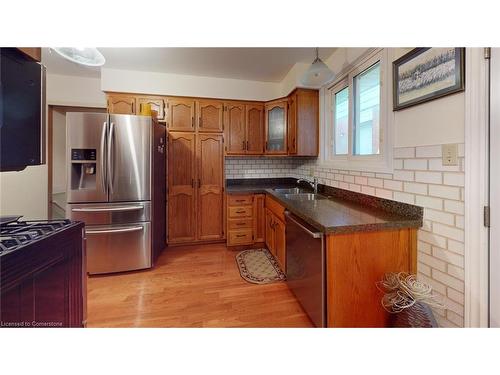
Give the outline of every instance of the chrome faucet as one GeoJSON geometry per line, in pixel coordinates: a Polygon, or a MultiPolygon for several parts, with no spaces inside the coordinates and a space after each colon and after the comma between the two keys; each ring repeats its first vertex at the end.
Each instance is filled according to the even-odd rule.
{"type": "Polygon", "coordinates": [[[318,180],[315,176],[312,181],[307,179],[302,178],[297,180],[297,184],[299,184],[301,182],[307,182],[314,190],[314,194],[317,194],[318,192],[318,180]]]}

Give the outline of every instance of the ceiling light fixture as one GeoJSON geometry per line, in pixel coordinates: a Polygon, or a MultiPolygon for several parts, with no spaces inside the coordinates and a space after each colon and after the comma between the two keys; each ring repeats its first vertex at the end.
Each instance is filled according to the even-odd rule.
{"type": "Polygon", "coordinates": [[[318,48],[316,48],[316,57],[309,68],[304,74],[302,78],[302,83],[307,86],[318,87],[332,80],[335,76],[333,72],[329,68],[319,57],[318,52],[318,48]]]}
{"type": "Polygon", "coordinates": [[[103,55],[95,48],[69,47],[57,47],[52,49],[64,58],[75,63],[82,65],[96,67],[104,65],[105,59],[103,55]]]}

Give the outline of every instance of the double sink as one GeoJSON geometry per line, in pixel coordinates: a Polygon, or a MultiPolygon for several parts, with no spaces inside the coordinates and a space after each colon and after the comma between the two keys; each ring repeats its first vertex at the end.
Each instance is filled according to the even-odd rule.
{"type": "Polygon", "coordinates": [[[311,193],[306,189],[295,187],[297,188],[289,188],[281,189],[279,188],[273,189],[276,193],[281,194],[287,199],[297,201],[311,201],[327,199],[325,196],[318,194],[311,193]]]}

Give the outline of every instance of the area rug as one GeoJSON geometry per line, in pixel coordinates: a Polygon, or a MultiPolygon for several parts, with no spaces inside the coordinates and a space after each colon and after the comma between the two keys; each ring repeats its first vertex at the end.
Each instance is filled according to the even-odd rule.
{"type": "Polygon", "coordinates": [[[270,252],[266,249],[253,249],[247,250],[241,252],[236,255],[236,261],[242,278],[250,283],[261,284],[265,284],[279,281],[283,281],[287,278],[280,268],[279,264],[270,252]]]}

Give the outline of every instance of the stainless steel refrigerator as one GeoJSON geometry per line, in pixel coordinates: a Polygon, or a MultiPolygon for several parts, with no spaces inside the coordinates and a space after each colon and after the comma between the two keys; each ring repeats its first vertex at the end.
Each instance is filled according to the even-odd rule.
{"type": "Polygon", "coordinates": [[[85,222],[87,243],[87,270],[89,274],[100,274],[150,268],[158,254],[165,245],[165,213],[166,203],[165,192],[166,188],[165,167],[165,128],[147,116],[117,115],[101,113],[67,113],[66,122],[67,172],[67,218],[85,222]]]}

